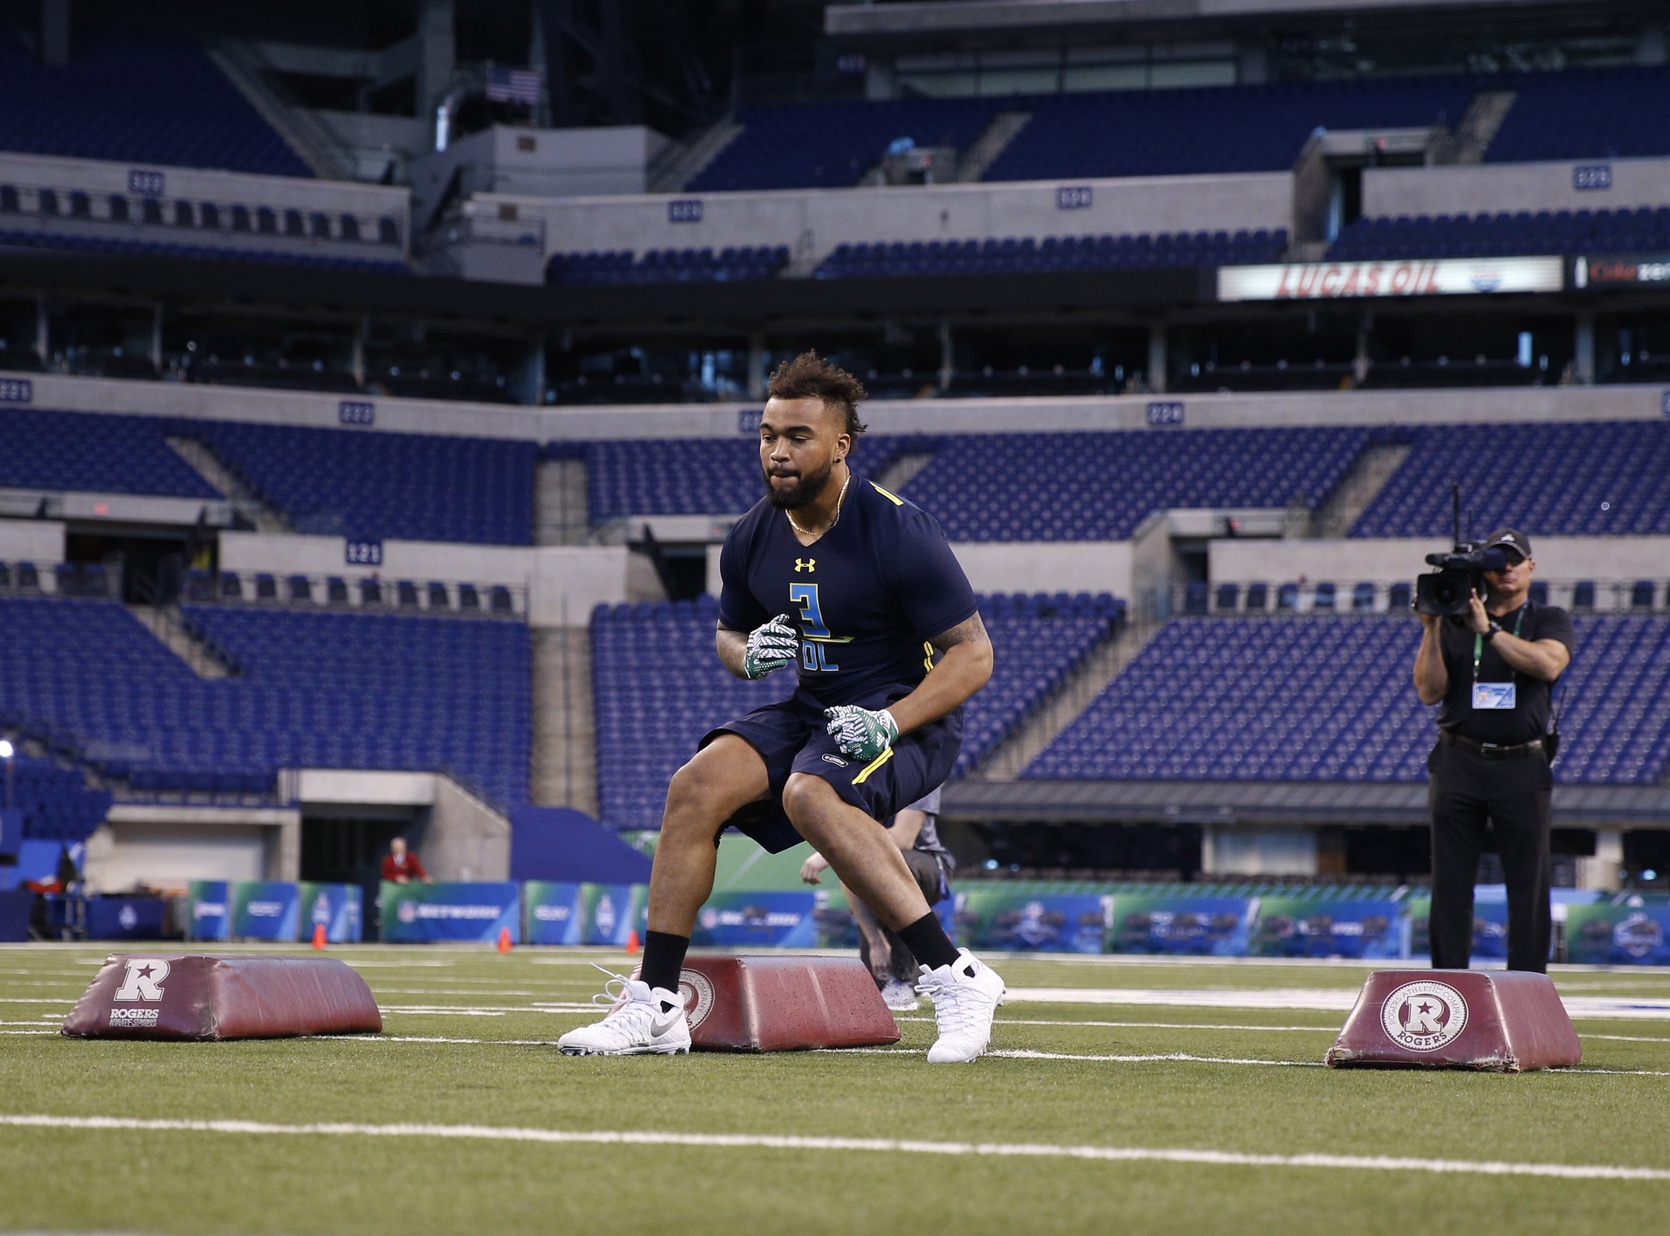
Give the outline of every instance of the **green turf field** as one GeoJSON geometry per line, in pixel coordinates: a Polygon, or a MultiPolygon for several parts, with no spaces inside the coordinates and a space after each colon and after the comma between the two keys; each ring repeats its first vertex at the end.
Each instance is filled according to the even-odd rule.
{"type": "MultiPolygon", "coordinates": [[[[1367,967],[1333,964],[1203,964],[1136,959],[994,958],[1011,988],[1060,991],[1057,1000],[1017,999],[1000,1011],[992,1055],[971,1066],[928,1066],[921,1057],[933,1034],[929,1009],[903,1022],[900,1050],[614,1059],[562,1058],[553,1045],[601,982],[590,961],[623,967],[623,956],[587,951],[364,947],[331,950],[362,970],[385,1011],[384,1037],[163,1045],[63,1040],[54,1030],[105,954],[93,945],[0,947],[0,1231],[345,1233],[660,1232],[676,1233],[1215,1232],[1346,1233],[1645,1233],[1670,1228],[1670,1020],[1625,1009],[1576,1020],[1586,1050],[1582,1069],[1519,1076],[1328,1070],[1317,1066],[1345,1016],[1335,1008],[1358,987],[1367,967]],[[1127,1002],[1085,1003],[1100,991],[1127,1002]],[[1505,1175],[1496,1164],[1537,1166],[1505,1175]]],[[[1559,971],[1564,993],[1670,1001],[1670,972],[1559,971]]]]}

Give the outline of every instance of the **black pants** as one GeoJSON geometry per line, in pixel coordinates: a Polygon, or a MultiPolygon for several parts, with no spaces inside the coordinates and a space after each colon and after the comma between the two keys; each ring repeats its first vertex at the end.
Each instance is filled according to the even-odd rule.
{"type": "Polygon", "coordinates": [[[1487,821],[1502,861],[1508,904],[1508,969],[1545,972],[1551,940],[1550,871],[1551,774],[1546,756],[1539,752],[1493,760],[1454,743],[1439,741],[1429,758],[1429,803],[1432,825],[1433,882],[1430,927],[1432,965],[1441,969],[1465,969],[1469,964],[1474,924],[1474,887],[1487,821]]]}
{"type": "MultiPolygon", "coordinates": [[[[868,939],[862,930],[858,933],[860,958],[876,979],[878,986],[884,986],[887,979],[913,984],[920,976],[918,963],[897,932],[877,923],[890,947],[891,961],[886,977],[876,975],[868,939]]],[[[948,894],[948,884],[939,861],[930,852],[911,850],[904,853],[906,864],[931,907],[948,894]]]]}

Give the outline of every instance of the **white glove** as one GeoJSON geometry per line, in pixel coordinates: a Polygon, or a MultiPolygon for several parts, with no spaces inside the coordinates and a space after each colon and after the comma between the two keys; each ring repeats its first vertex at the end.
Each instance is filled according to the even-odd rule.
{"type": "Polygon", "coordinates": [[[833,737],[844,754],[855,759],[868,762],[879,758],[899,737],[899,727],[890,712],[886,710],[873,711],[854,706],[837,706],[823,710],[827,720],[826,731],[833,737]]]}
{"type": "Polygon", "coordinates": [[[795,661],[799,654],[799,643],[797,634],[789,624],[789,615],[780,614],[751,632],[748,636],[743,664],[744,676],[749,679],[756,680],[795,661]]]}

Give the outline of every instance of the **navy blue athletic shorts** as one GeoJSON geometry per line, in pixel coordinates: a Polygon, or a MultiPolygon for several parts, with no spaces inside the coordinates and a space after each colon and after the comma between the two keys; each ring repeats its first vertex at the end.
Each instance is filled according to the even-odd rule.
{"type": "MultiPolygon", "coordinates": [[[[865,764],[844,755],[827,730],[822,705],[799,689],[788,700],[762,707],[705,734],[699,746],[704,747],[723,734],[736,734],[761,754],[767,767],[770,788],[768,799],[747,805],[727,822],[774,854],[804,841],[782,809],[782,794],[789,776],[797,772],[820,777],[831,785],[844,800],[882,822],[947,781],[960,753],[962,730],[961,709],[901,737],[881,758],[865,764]]],[[[861,707],[877,711],[908,695],[908,688],[899,687],[857,703],[861,707]]]]}

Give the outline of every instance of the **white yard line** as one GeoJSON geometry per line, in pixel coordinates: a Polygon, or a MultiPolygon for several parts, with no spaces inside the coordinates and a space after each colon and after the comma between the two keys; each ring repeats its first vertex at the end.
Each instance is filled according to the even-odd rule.
{"type": "MultiPolygon", "coordinates": [[[[1008,988],[1006,1000],[1012,1003],[1038,1003],[1274,1009],[1349,1012],[1356,1003],[1358,992],[1300,988],[1248,989],[1154,989],[1126,988],[1093,989],[1053,987],[1049,988],[1008,988]]],[[[1562,999],[1568,1013],[1573,1019],[1590,1018],[1670,1020],[1670,998],[1611,996],[1572,996],[1562,999]]]]}
{"type": "MultiPolygon", "coordinates": [[[[1267,1031],[1325,1033],[1337,1034],[1340,1027],[1336,1025],[1322,1026],[1229,1024],[1213,1023],[1168,1023],[1083,1020],[1027,1019],[1000,1017],[995,1020],[998,1026],[1021,1026],[1158,1029],[1262,1032],[1267,1031]]],[[[895,1016],[895,1022],[911,1022],[932,1023],[935,1019],[931,1016],[895,1016]]]]}
{"type": "Polygon", "coordinates": [[[1070,1159],[1109,1162],[1151,1162],[1217,1166],[1384,1171],[1549,1178],[1670,1182],[1670,1169],[1624,1165],[1533,1163],[1322,1154],[1279,1155],[1190,1148],[1157,1148],[1035,1143],[989,1143],[757,1134],[680,1133],[668,1131],[568,1130],[470,1125],[325,1123],[291,1124],[233,1120],[188,1120],[34,1114],[0,1114],[0,1126],[126,1132],[197,1132],[257,1136],[329,1136],[371,1138],[420,1138],[553,1144],[638,1145],[821,1152],[838,1151],[883,1154],[1070,1159]]]}

